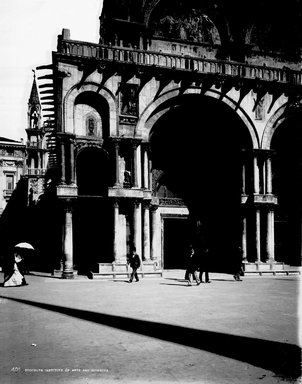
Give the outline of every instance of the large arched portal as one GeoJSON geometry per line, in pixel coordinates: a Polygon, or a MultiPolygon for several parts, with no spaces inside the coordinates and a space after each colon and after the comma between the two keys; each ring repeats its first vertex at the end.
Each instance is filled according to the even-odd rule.
{"type": "Polygon", "coordinates": [[[283,122],[283,123],[276,131],[272,139],[271,148],[275,151],[275,155],[273,159],[273,187],[278,199],[278,204],[276,213],[275,230],[275,246],[276,260],[281,261],[291,265],[301,265],[301,258],[302,254],[301,250],[302,220],[302,205],[301,201],[302,189],[302,154],[301,147],[302,143],[301,120],[301,111],[298,117],[298,113],[283,122]]]}
{"type": "Polygon", "coordinates": [[[198,242],[205,241],[211,250],[211,266],[213,270],[225,270],[232,267],[230,262],[235,255],[236,249],[241,243],[242,232],[241,223],[241,204],[242,150],[252,148],[251,140],[247,129],[236,113],[226,105],[215,99],[199,95],[182,95],[175,100],[167,102],[160,107],[167,110],[152,127],[150,134],[151,151],[153,168],[163,170],[162,183],[183,199],[189,210],[193,231],[190,241],[198,242]]]}
{"type": "Polygon", "coordinates": [[[108,188],[110,167],[107,155],[102,149],[95,147],[82,150],[78,155],[76,161],[76,173],[78,189],[78,196],[75,208],[74,218],[75,234],[75,247],[74,262],[76,267],[80,273],[85,273],[98,271],[98,263],[112,262],[112,229],[112,213],[111,208],[105,200],[108,188]]]}

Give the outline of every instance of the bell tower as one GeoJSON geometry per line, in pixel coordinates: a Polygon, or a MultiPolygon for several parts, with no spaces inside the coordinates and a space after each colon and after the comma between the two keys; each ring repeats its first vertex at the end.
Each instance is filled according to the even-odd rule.
{"type": "Polygon", "coordinates": [[[35,72],[31,91],[28,103],[28,128],[26,129],[27,137],[27,160],[28,174],[31,175],[43,174],[44,164],[44,158],[43,141],[44,131],[42,127],[41,102],[40,104],[35,72]]]}
{"type": "Polygon", "coordinates": [[[28,188],[29,204],[36,202],[44,190],[44,182],[47,158],[46,159],[47,151],[44,138],[45,134],[45,125],[42,121],[42,110],[36,80],[35,70],[34,75],[31,91],[28,103],[28,120],[26,132],[27,134],[26,150],[27,154],[27,166],[28,188]]]}

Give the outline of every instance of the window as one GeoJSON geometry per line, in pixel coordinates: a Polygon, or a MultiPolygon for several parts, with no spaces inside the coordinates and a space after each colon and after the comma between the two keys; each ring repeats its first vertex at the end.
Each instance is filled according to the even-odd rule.
{"type": "Polygon", "coordinates": [[[14,175],[6,175],[6,189],[12,191],[14,188],[14,175]]]}

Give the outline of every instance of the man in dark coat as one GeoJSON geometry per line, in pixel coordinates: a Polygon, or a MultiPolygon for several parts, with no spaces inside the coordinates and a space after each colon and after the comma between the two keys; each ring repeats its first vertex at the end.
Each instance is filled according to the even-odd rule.
{"type": "Polygon", "coordinates": [[[137,269],[140,267],[141,263],[139,255],[136,252],[136,248],[134,247],[132,247],[128,260],[128,263],[132,269],[132,271],[130,277],[129,283],[132,283],[133,279],[134,277],[138,283],[139,280],[137,272],[137,269]]]}

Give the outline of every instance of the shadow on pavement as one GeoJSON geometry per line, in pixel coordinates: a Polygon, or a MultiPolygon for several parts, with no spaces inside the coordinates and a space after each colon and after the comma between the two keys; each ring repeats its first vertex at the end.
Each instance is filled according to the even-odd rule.
{"type": "Polygon", "coordinates": [[[277,375],[286,378],[295,379],[299,377],[301,373],[301,348],[297,345],[234,335],[188,328],[162,323],[152,322],[130,318],[65,307],[44,303],[21,299],[13,298],[1,295],[0,297],[6,299],[73,317],[138,334],[202,350],[220,355],[250,364],[273,372],[277,375]]]}

